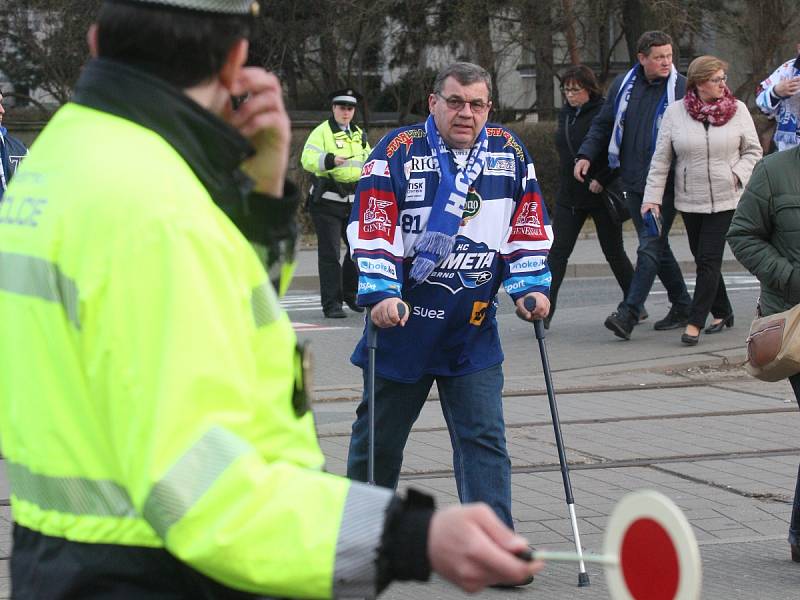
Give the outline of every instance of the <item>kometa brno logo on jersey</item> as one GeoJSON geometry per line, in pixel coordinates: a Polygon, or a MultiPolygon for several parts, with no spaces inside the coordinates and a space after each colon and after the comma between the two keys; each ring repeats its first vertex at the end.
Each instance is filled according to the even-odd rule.
{"type": "Polygon", "coordinates": [[[488,248],[485,243],[477,243],[462,236],[458,236],[453,251],[427,278],[427,283],[444,287],[454,294],[465,288],[472,289],[485,285],[493,280],[494,267],[497,252],[488,248]]]}

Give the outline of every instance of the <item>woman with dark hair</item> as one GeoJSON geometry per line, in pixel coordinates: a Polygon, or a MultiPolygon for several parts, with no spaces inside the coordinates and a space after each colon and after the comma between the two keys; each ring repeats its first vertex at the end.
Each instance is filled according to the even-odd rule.
{"type": "Polygon", "coordinates": [[[633,276],[633,267],[624,250],[621,224],[613,220],[605,206],[601,193],[616,175],[608,166],[607,155],[599,156],[595,159],[582,184],[573,175],[576,153],[589,129],[594,118],[605,102],[593,71],[585,65],[573,65],[561,75],[561,90],[566,100],[559,114],[556,144],[560,159],[559,178],[559,189],[553,213],[554,240],[548,258],[552,279],[550,291],[551,310],[545,321],[545,328],[549,326],[555,310],[557,295],[565,274],[568,261],[584,223],[589,215],[593,219],[602,251],[621,289],[626,293],[633,276]]]}
{"type": "Polygon", "coordinates": [[[687,325],[681,337],[683,343],[692,346],[697,344],[702,330],[707,334],[719,333],[734,323],[733,310],[727,294],[721,271],[726,235],[741,195],[762,152],[755,126],[746,105],[734,97],[726,85],[728,64],[718,58],[706,55],[694,59],[687,70],[687,91],[682,101],[673,103],[665,111],[648,175],[641,211],[643,215],[651,209],[657,214],[660,209],[665,186],[674,162],[674,180],[675,208],[681,212],[689,243],[696,265],[696,283],[687,325]],[[707,328],[706,321],[710,312],[714,318],[707,328]]]}

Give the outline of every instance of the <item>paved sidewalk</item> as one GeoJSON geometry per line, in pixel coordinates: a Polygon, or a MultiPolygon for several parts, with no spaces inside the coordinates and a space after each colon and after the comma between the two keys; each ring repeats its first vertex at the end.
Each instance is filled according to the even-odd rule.
{"type": "MultiPolygon", "coordinates": [[[[714,373],[687,366],[613,373],[614,387],[595,368],[572,374],[582,385],[594,381],[595,391],[559,392],[558,403],[582,541],[587,551],[602,552],[603,531],[613,506],[628,492],[646,488],[659,490],[674,500],[688,516],[702,551],[704,599],[800,599],[800,565],[790,562],[786,534],[800,448],[797,439],[797,406],[787,383],[767,385],[749,378],[740,368],[721,369],[714,373]]],[[[513,469],[513,510],[517,529],[537,547],[561,550],[574,549],[546,396],[533,377],[516,383],[529,388],[529,394],[506,397],[507,434],[513,469]]],[[[450,441],[436,400],[428,402],[408,442],[400,487],[413,485],[435,495],[440,506],[458,502],[451,467],[450,441]]],[[[602,568],[589,565],[592,586],[578,590],[576,565],[551,563],[526,590],[487,590],[478,597],[505,600],[530,594],[550,600],[609,598],[602,568]]],[[[315,407],[322,444],[331,471],[343,474],[354,402],[325,402],[315,407]]],[[[392,600],[428,598],[457,599],[469,597],[439,579],[431,585],[394,584],[383,597],[392,600]]],[[[557,389],[570,389],[566,381],[557,389]]]]}

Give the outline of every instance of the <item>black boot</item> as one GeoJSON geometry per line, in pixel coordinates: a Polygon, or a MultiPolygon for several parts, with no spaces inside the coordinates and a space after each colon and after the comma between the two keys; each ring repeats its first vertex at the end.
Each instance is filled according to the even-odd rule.
{"type": "Polygon", "coordinates": [[[607,317],[604,323],[605,327],[612,331],[615,336],[626,340],[630,339],[632,330],[638,320],[629,312],[625,310],[618,310],[607,317]]]}

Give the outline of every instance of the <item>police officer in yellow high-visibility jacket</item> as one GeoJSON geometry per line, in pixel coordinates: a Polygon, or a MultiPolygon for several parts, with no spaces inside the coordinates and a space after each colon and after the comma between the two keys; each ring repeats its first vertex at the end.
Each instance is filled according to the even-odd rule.
{"type": "Polygon", "coordinates": [[[352,121],[360,95],[353,89],[347,88],[331,93],[332,116],[316,127],[308,137],[301,156],[301,162],[304,169],[312,174],[312,186],[309,199],[309,209],[318,239],[318,265],[321,301],[324,316],[328,318],[346,318],[342,306],[343,301],[356,313],[364,310],[356,304],[358,276],[351,258],[346,233],[353,202],[355,187],[370,151],[366,133],[352,121]],[[344,256],[340,259],[341,249],[340,240],[344,241],[345,249],[344,256]]]}
{"type": "Polygon", "coordinates": [[[84,69],[73,98],[46,126],[0,202],[0,441],[11,488],[14,540],[10,569],[13,598],[87,599],[299,597],[322,598],[370,595],[393,579],[426,578],[432,568],[470,590],[538,568],[512,557],[526,542],[498,524],[484,505],[433,512],[428,497],[397,498],[391,492],[326,474],[306,399],[295,336],[264,269],[245,236],[266,246],[271,267],[291,245],[296,190],[284,185],[290,134],[278,79],[259,68],[244,68],[253,0],[106,0],[88,38],[95,59],[84,69]],[[230,97],[246,95],[247,100],[233,112],[230,97]]]}

